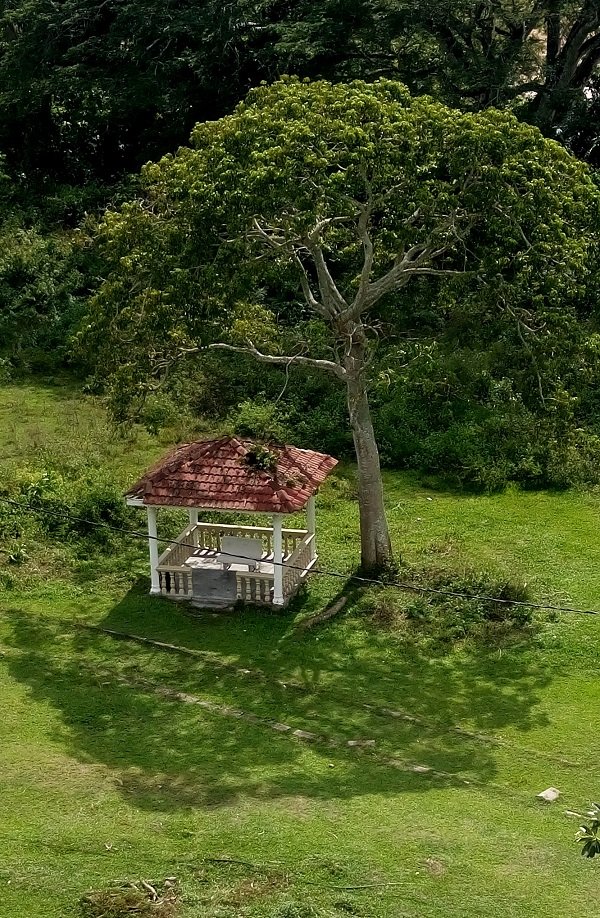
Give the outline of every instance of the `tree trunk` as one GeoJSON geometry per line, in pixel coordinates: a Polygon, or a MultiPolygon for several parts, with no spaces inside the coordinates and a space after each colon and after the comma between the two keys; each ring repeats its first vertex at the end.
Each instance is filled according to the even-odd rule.
{"type": "Polygon", "coordinates": [[[361,544],[361,568],[363,572],[375,574],[392,561],[392,550],[384,504],[379,454],[375,438],[364,378],[365,352],[363,343],[353,345],[345,363],[347,374],[347,402],[355,449],[358,469],[359,508],[361,544]]]}
{"type": "Polygon", "coordinates": [[[548,13],[546,20],[546,31],[547,35],[546,50],[546,67],[552,67],[555,65],[560,49],[561,27],[561,18],[560,13],[554,8],[558,5],[554,2],[551,9],[548,13]]]}

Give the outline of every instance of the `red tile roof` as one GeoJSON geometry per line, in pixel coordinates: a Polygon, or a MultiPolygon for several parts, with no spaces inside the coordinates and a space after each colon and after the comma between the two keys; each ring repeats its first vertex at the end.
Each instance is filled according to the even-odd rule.
{"type": "Polygon", "coordinates": [[[254,442],[233,437],[225,437],[214,440],[195,442],[178,447],[145,473],[127,493],[126,497],[141,499],[145,505],[182,507],[207,509],[290,513],[302,509],[337,463],[334,458],[325,454],[293,447],[269,444],[266,449],[278,458],[273,469],[264,470],[251,462],[257,446],[254,442]]]}

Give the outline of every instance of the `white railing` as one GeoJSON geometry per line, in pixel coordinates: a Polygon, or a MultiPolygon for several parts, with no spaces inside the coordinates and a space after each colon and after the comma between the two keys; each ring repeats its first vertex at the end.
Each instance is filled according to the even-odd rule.
{"type": "Polygon", "coordinates": [[[316,562],[315,539],[315,534],[307,534],[305,538],[297,544],[296,548],[292,554],[284,560],[283,587],[284,597],[291,596],[296,590],[301,581],[305,579],[310,570],[316,562]]]}
{"type": "Polygon", "coordinates": [[[174,539],[159,557],[157,567],[179,567],[184,564],[185,560],[193,554],[194,548],[194,534],[195,525],[191,525],[174,539]]]}
{"type": "MultiPolygon", "coordinates": [[[[192,570],[184,563],[198,549],[217,553],[220,549],[222,536],[227,536],[260,538],[263,546],[263,561],[273,562],[273,528],[267,527],[198,523],[189,526],[172,542],[160,556],[157,567],[161,594],[170,598],[189,599],[193,597],[192,582],[192,570]]],[[[283,592],[286,599],[292,595],[316,561],[315,535],[299,529],[282,529],[282,535],[284,572],[283,577],[283,592]]],[[[248,603],[271,604],[273,597],[274,575],[260,570],[252,571],[236,571],[236,594],[238,599],[248,603]]]]}
{"type": "MultiPolygon", "coordinates": [[[[197,548],[215,551],[220,550],[222,536],[249,537],[261,540],[263,545],[263,560],[269,559],[273,551],[273,529],[269,527],[261,527],[238,525],[213,524],[201,522],[190,526],[181,533],[177,537],[160,556],[158,565],[181,565],[197,548]]],[[[296,547],[307,535],[307,531],[302,529],[282,529],[282,538],[284,559],[295,551],[296,547]]]]}
{"type": "Polygon", "coordinates": [[[161,595],[171,598],[189,599],[193,597],[192,582],[192,571],[184,566],[178,567],[161,565],[157,568],[161,595]]]}
{"type": "Polygon", "coordinates": [[[273,600],[274,578],[272,573],[268,574],[257,571],[238,571],[236,574],[236,595],[237,599],[247,603],[264,604],[271,604],[273,600]]]}

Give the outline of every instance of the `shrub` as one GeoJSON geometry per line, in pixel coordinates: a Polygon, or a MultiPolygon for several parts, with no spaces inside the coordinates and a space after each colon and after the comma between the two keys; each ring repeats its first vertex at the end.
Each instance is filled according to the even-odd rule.
{"type": "Polygon", "coordinates": [[[181,411],[172,398],[166,393],[158,392],[148,398],[139,416],[139,421],[151,434],[156,435],[163,429],[175,423],[179,418],[181,411]]]}
{"type": "Polygon", "coordinates": [[[119,489],[110,481],[99,479],[91,482],[85,481],[78,484],[71,511],[74,518],[70,525],[72,532],[95,542],[99,545],[108,546],[120,536],[115,530],[128,529],[130,515],[119,489]]]}
{"type": "MultiPolygon", "coordinates": [[[[515,368],[514,378],[506,376],[503,353],[453,349],[445,352],[439,345],[397,369],[393,351],[382,357],[382,370],[373,393],[374,422],[384,464],[415,469],[453,485],[491,492],[503,489],[512,480],[528,487],[563,487],[600,482],[600,445],[597,434],[600,398],[590,384],[583,400],[576,399],[553,378],[548,383],[551,393],[543,405],[538,391],[531,393],[515,368]]],[[[571,385],[583,386],[582,379],[571,385]]],[[[597,372],[590,375],[596,381],[597,372]]]]}
{"type": "Polygon", "coordinates": [[[361,609],[379,625],[394,631],[405,639],[414,642],[447,647],[466,642],[477,644],[502,642],[527,631],[532,623],[531,609],[517,604],[528,600],[528,590],[524,584],[505,580],[489,573],[472,570],[460,572],[423,570],[412,572],[405,582],[413,587],[414,591],[391,586],[370,591],[362,598],[361,609]]]}
{"type": "Polygon", "coordinates": [[[19,551],[19,560],[26,560],[23,547],[25,537],[44,537],[64,543],[85,542],[88,546],[106,550],[122,537],[116,530],[130,528],[130,513],[116,484],[100,470],[65,467],[62,472],[50,467],[40,469],[15,469],[11,475],[10,490],[6,485],[1,490],[16,504],[0,504],[0,536],[12,549],[12,553],[19,551]]]}
{"type": "Polygon", "coordinates": [[[0,353],[14,365],[24,367],[34,366],[41,369],[51,369],[70,360],[69,339],[81,316],[82,310],[84,280],[78,263],[79,253],[66,233],[45,234],[37,228],[26,228],[8,220],[0,226],[0,353]]]}
{"type": "Polygon", "coordinates": [[[235,433],[245,437],[255,438],[259,440],[283,442],[288,438],[288,431],[286,427],[286,415],[277,404],[267,402],[259,400],[253,401],[247,400],[240,403],[235,411],[230,415],[228,420],[235,433]]]}

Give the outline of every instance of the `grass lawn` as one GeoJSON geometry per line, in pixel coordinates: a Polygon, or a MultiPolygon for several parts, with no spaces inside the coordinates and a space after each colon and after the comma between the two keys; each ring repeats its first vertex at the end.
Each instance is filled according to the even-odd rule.
{"type": "MultiPolygon", "coordinates": [[[[148,596],[143,545],[126,559],[109,556],[48,571],[35,553],[0,595],[0,774],[3,808],[0,836],[0,914],[5,918],[75,918],[83,894],[141,880],[157,885],[172,876],[181,918],[252,916],[276,918],[531,916],[580,916],[597,900],[600,864],[582,860],[573,839],[578,824],[564,810],[586,808],[600,793],[596,748],[600,730],[599,686],[600,616],[539,614],[535,636],[514,647],[429,654],[361,616],[356,608],[316,629],[298,630],[299,618],[322,607],[341,587],[335,578],[316,578],[294,613],[188,614],[185,609],[148,596]],[[176,644],[195,653],[176,653],[84,628],[85,623],[176,644]],[[562,790],[559,802],[543,806],[534,795],[552,784],[562,790]]],[[[412,475],[386,474],[386,496],[394,543],[408,561],[441,560],[458,568],[470,562],[528,580],[536,599],[600,608],[600,569],[597,543],[599,495],[521,491],[483,498],[428,491],[412,475]]],[[[27,386],[0,389],[0,476],[16,461],[41,461],[40,448],[98,456],[124,485],[166,446],[145,434],[124,444],[106,434],[101,410],[64,386],[27,386]]],[[[322,565],[345,572],[357,561],[357,520],[350,469],[343,469],[322,492],[317,515],[322,565]]],[[[137,913],[105,910],[107,918],[137,913]]]]}

